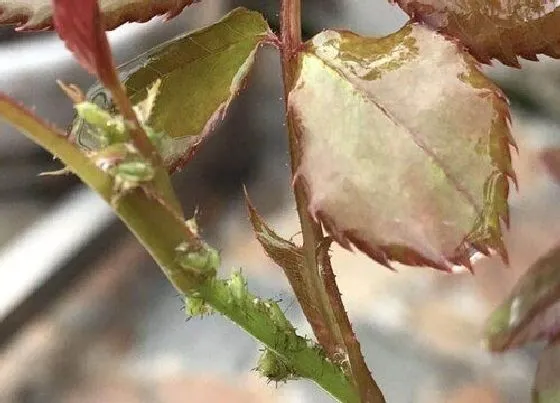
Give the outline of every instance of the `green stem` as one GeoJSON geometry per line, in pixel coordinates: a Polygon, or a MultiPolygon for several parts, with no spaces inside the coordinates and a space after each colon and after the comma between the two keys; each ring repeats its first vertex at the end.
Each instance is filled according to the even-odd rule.
{"type": "Polygon", "coordinates": [[[270,315],[267,311],[259,309],[258,298],[251,294],[246,294],[244,302],[233,304],[229,301],[229,290],[225,281],[218,281],[209,282],[201,288],[200,292],[207,304],[211,306],[234,322],[282,358],[292,367],[298,376],[312,380],[338,400],[342,402],[360,402],[359,397],[349,380],[337,365],[326,359],[321,349],[315,348],[304,337],[297,336],[293,328],[278,327],[271,323],[270,315]]]}
{"type": "MultiPolygon", "coordinates": [[[[145,247],[177,290],[187,296],[196,293],[202,296],[206,303],[239,325],[267,347],[290,364],[296,374],[314,381],[334,397],[344,402],[356,403],[360,400],[351,382],[340,368],[324,357],[320,349],[295,334],[293,326],[278,326],[278,318],[274,319],[268,310],[261,308],[267,305],[256,303],[256,297],[247,292],[241,302],[233,300],[227,282],[215,279],[209,280],[194,270],[189,270],[179,264],[176,247],[185,242],[201,245],[200,239],[185,223],[182,217],[173,206],[168,206],[164,200],[140,189],[136,190],[120,196],[116,210],[117,214],[145,247]]],[[[59,159],[85,183],[98,193],[108,203],[113,197],[113,181],[111,177],[96,166],[89,158],[68,141],[66,136],[37,118],[30,112],[0,93],[0,116],[59,159]]]]}
{"type": "Polygon", "coordinates": [[[362,402],[373,403],[385,403],[385,399],[380,389],[372,376],[361,352],[360,344],[352,328],[351,323],[345,310],[328,254],[328,248],[322,248],[320,258],[322,265],[322,275],[324,282],[333,310],[342,333],[352,375],[357,388],[358,388],[362,402]]]}

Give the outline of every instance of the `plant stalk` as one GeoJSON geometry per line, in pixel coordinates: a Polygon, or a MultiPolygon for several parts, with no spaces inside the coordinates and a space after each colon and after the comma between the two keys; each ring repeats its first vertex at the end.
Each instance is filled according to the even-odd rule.
{"type": "MultiPolygon", "coordinates": [[[[308,210],[308,200],[304,184],[299,180],[294,181],[294,194],[302,231],[303,247],[307,265],[304,273],[299,273],[307,282],[305,289],[311,295],[297,295],[299,287],[292,285],[294,290],[319,342],[331,355],[331,359],[339,361],[341,352],[347,356],[354,385],[359,392],[362,403],[386,403],[383,394],[373,379],[361,352],[359,343],[353,331],[347,314],[344,307],[331,265],[321,225],[314,220],[308,210]],[[305,305],[310,300],[319,305],[320,318],[308,317],[305,305]]],[[[284,89],[292,173],[296,174],[302,155],[298,143],[297,127],[288,105],[289,94],[297,78],[298,63],[297,58],[302,45],[301,28],[301,0],[281,0],[281,52],[284,89]]],[[[297,282],[298,278],[293,278],[286,272],[290,283],[297,282]]]]}
{"type": "MultiPolygon", "coordinates": [[[[295,181],[294,186],[294,194],[303,237],[303,250],[306,262],[305,272],[297,277],[285,270],[286,275],[319,342],[325,349],[331,359],[339,359],[343,348],[342,336],[339,330],[321,279],[318,268],[317,255],[317,247],[323,239],[322,227],[312,219],[307,209],[307,198],[304,187],[300,181],[295,181]],[[303,288],[299,283],[303,279],[303,288]]],[[[300,151],[297,145],[297,135],[292,115],[289,111],[287,103],[289,93],[295,81],[297,70],[297,52],[302,43],[301,36],[301,5],[300,0],[282,0],[281,9],[281,47],[282,68],[284,87],[284,98],[287,116],[286,121],[288,132],[292,174],[295,174],[301,159],[300,151]]]]}
{"type": "Polygon", "coordinates": [[[382,392],[372,376],[361,352],[360,344],[352,328],[352,326],[344,307],[340,292],[336,283],[335,277],[328,253],[328,248],[322,248],[320,257],[322,273],[322,277],[335,315],[343,336],[351,371],[356,385],[359,390],[362,402],[373,403],[385,403],[385,399],[382,392]]]}
{"type": "Polygon", "coordinates": [[[312,380],[338,400],[342,402],[355,403],[360,402],[360,397],[350,381],[337,364],[325,359],[324,353],[310,345],[309,341],[295,334],[295,331],[285,329],[281,331],[272,324],[269,314],[256,308],[255,302],[259,299],[248,293],[246,297],[247,302],[240,306],[229,303],[227,288],[224,281],[217,280],[207,284],[201,288],[201,293],[207,304],[234,322],[281,357],[295,369],[298,376],[312,380]]]}

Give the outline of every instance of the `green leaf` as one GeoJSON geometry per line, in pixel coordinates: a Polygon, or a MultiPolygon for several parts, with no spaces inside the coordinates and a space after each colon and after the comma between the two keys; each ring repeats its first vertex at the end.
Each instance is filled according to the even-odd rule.
{"type": "Polygon", "coordinates": [[[470,49],[471,53],[481,62],[488,63],[495,58],[508,65],[519,67],[518,56],[531,60],[537,60],[537,54],[545,54],[555,58],[560,58],[560,31],[558,27],[560,20],[560,7],[556,0],[526,0],[496,1],[460,0],[394,0],[413,20],[422,22],[443,33],[457,38],[470,49]]]}
{"type": "MultiPolygon", "coordinates": [[[[158,78],[162,81],[152,102],[151,113],[145,122],[156,131],[165,133],[162,143],[162,152],[166,166],[172,171],[182,167],[193,154],[199,144],[223,118],[231,102],[241,89],[254,60],[259,45],[272,34],[261,14],[238,7],[216,24],[165,43],[121,66],[119,70],[129,96],[135,104],[142,102],[148,95],[147,90],[158,78]]],[[[88,148],[98,148],[97,143],[81,120],[76,120],[73,130],[73,136],[78,137],[78,142],[88,148]]],[[[113,110],[109,94],[99,85],[88,91],[88,97],[101,106],[113,110]]]]}
{"type": "Polygon", "coordinates": [[[520,346],[529,342],[537,340],[550,340],[560,334],[560,247],[557,247],[538,260],[518,282],[507,299],[493,312],[486,327],[487,346],[494,351],[502,351],[520,346]]]}
{"type": "Polygon", "coordinates": [[[557,341],[549,345],[543,352],[540,357],[534,383],[533,388],[533,403],[556,403],[560,401],[560,342],[558,339],[557,341]]]}
{"type": "Polygon", "coordinates": [[[478,69],[474,60],[453,42],[419,24],[410,24],[396,33],[380,39],[364,37],[349,32],[325,31],[306,43],[300,58],[300,74],[289,96],[289,107],[297,122],[302,160],[295,177],[305,180],[309,195],[309,209],[341,245],[350,248],[352,244],[386,266],[391,260],[411,265],[425,265],[449,271],[456,265],[469,267],[478,250],[486,255],[493,250],[507,260],[507,253],[503,244],[500,221],[508,221],[508,177],[514,177],[511,165],[508,104],[502,93],[478,69]]]}
{"type": "MultiPolygon", "coordinates": [[[[163,15],[168,19],[178,15],[185,7],[194,3],[199,0],[160,0],[156,1],[150,0],[98,0],[103,16],[104,24],[107,31],[127,22],[145,22],[158,15],[163,15]]],[[[0,24],[18,24],[18,30],[31,31],[49,29],[53,28],[53,12],[51,0],[0,0],[0,24]]]]}

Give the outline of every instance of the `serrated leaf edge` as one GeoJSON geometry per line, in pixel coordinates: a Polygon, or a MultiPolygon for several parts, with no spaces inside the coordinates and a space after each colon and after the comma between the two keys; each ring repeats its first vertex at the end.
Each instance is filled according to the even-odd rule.
{"type": "MultiPolygon", "coordinates": [[[[119,8],[108,10],[106,6],[100,3],[106,30],[112,30],[126,23],[132,22],[143,23],[148,21],[157,16],[164,16],[165,20],[169,20],[182,12],[184,8],[200,1],[200,0],[179,0],[167,5],[153,4],[148,12],[141,16],[136,16],[134,12],[125,10],[131,8],[130,4],[126,3],[119,8]]],[[[5,6],[0,6],[0,25],[15,24],[17,31],[44,31],[53,29],[52,6],[47,6],[37,11],[23,6],[11,11],[5,6]]]]}
{"type": "MultiPolygon", "coordinates": [[[[458,246],[456,255],[448,257],[443,256],[440,262],[427,258],[413,249],[392,244],[384,245],[371,245],[360,237],[355,231],[350,230],[342,231],[337,228],[334,222],[322,211],[317,209],[310,205],[308,208],[311,214],[343,248],[352,251],[354,246],[375,261],[393,270],[392,261],[412,266],[429,266],[448,273],[461,272],[463,267],[473,272],[472,261],[476,259],[477,253],[488,256],[494,253],[499,254],[504,263],[509,264],[508,253],[502,238],[501,222],[509,228],[509,209],[488,212],[489,216],[484,216],[484,211],[480,213],[480,222],[475,222],[472,229],[458,246]],[[497,223],[486,236],[472,239],[485,219],[497,223]],[[390,257],[394,253],[395,249],[399,249],[399,257],[390,257]]],[[[517,186],[517,179],[512,167],[509,146],[517,150],[517,145],[510,132],[510,125],[511,119],[507,97],[497,86],[480,71],[480,63],[456,40],[447,35],[441,35],[445,40],[453,44],[459,53],[463,55],[469,71],[485,81],[485,87],[493,97],[493,107],[496,112],[493,130],[499,137],[500,148],[507,152],[505,161],[498,159],[496,155],[491,153],[491,158],[496,168],[496,177],[490,176],[487,180],[487,184],[495,179],[494,187],[488,190],[488,197],[501,197],[506,200],[509,193],[509,179],[517,186]],[[499,126],[503,130],[495,130],[499,126]]],[[[300,55],[299,63],[301,67],[302,56],[306,53],[316,57],[310,50],[313,39],[309,39],[304,45],[300,55]]],[[[308,196],[310,196],[309,187],[301,173],[297,170],[292,181],[300,180],[308,196]]],[[[353,80],[347,77],[335,67],[325,64],[330,68],[354,86],[353,80]]],[[[302,141],[302,133],[296,129],[296,134],[298,141],[302,141]]],[[[288,103],[289,113],[293,113],[297,120],[297,114],[288,103]]],[[[376,103],[380,107],[384,113],[389,113],[376,103]]],[[[344,30],[340,30],[336,32],[351,32],[344,30]]],[[[415,23],[410,21],[406,26],[415,23]]],[[[481,230],[490,229],[485,227],[481,230]]]]}

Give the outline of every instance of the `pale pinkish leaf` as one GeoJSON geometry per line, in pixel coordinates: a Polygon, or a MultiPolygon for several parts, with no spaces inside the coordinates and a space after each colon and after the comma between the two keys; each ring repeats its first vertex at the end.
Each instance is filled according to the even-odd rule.
{"type": "Polygon", "coordinates": [[[419,24],[409,24],[396,33],[380,39],[364,37],[348,32],[326,31],[316,36],[302,48],[299,76],[289,96],[289,107],[296,120],[302,159],[296,176],[304,181],[308,189],[311,212],[344,247],[355,246],[385,265],[392,260],[412,265],[425,265],[451,271],[455,265],[470,267],[470,259],[479,251],[486,254],[494,250],[507,260],[500,222],[508,220],[508,177],[514,177],[510,160],[510,137],[508,104],[500,90],[481,73],[472,57],[454,42],[419,24]]]}

